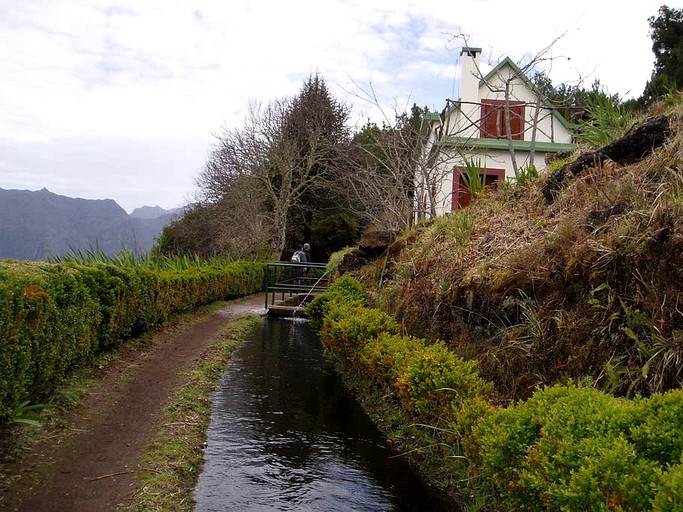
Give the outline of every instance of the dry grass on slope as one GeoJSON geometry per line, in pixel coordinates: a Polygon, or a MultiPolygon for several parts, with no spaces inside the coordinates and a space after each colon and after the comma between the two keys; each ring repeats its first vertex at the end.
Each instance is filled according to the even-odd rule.
{"type": "Polygon", "coordinates": [[[549,206],[541,193],[544,177],[525,187],[504,186],[477,199],[470,207],[418,227],[393,246],[386,261],[377,266],[375,279],[382,279],[378,300],[401,320],[407,332],[446,340],[459,354],[479,360],[484,376],[496,382],[502,398],[527,397],[537,385],[588,377],[597,387],[619,394],[649,393],[683,385],[683,157],[682,106],[669,110],[671,134],[665,145],[639,162],[623,166],[609,161],[588,169],[565,183],[556,201],[549,206]]]}

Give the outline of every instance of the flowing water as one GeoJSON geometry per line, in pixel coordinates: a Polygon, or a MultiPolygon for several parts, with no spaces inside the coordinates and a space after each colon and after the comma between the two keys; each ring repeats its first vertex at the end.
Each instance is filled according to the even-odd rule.
{"type": "Polygon", "coordinates": [[[403,459],[387,449],[385,441],[346,388],[323,353],[320,342],[307,323],[300,320],[264,319],[262,326],[235,354],[225,373],[215,397],[205,453],[205,464],[195,491],[196,511],[262,511],[271,510],[294,511],[419,511],[444,510],[444,502],[425,488],[403,459]]]}

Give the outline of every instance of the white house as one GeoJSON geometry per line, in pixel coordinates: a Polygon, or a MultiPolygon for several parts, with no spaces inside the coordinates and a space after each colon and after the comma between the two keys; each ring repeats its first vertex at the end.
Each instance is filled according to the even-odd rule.
{"type": "Polygon", "coordinates": [[[516,176],[517,171],[533,166],[539,171],[545,168],[548,155],[573,149],[568,122],[545,102],[532,83],[514,62],[506,57],[485,76],[479,71],[480,48],[463,47],[461,51],[460,99],[456,102],[450,100],[441,114],[430,114],[425,117],[423,127],[429,130],[427,153],[432,155],[431,170],[421,173],[416,184],[417,210],[441,215],[469,204],[470,196],[461,175],[464,170],[466,160],[477,165],[488,184],[516,176]]]}

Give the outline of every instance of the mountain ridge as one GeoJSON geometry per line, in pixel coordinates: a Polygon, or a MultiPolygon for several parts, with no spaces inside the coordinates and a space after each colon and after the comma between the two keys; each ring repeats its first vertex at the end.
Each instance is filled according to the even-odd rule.
{"type": "Polygon", "coordinates": [[[0,189],[0,259],[44,260],[95,247],[104,254],[112,256],[125,249],[137,254],[144,254],[152,248],[165,225],[169,223],[177,210],[165,210],[157,206],[136,208],[130,215],[112,199],[91,199],[73,198],[56,194],[46,188],[36,191],[8,189],[0,189]]]}

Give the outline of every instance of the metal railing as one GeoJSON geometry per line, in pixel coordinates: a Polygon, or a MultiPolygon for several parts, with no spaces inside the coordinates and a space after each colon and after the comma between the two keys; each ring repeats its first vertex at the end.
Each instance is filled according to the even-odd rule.
{"type": "Polygon", "coordinates": [[[325,276],[326,272],[326,263],[296,263],[281,262],[266,264],[264,278],[265,300],[265,306],[267,310],[269,303],[269,295],[271,305],[275,304],[277,294],[281,295],[280,300],[284,301],[288,297],[292,297],[296,294],[309,294],[322,292],[326,290],[329,284],[325,276]]]}

